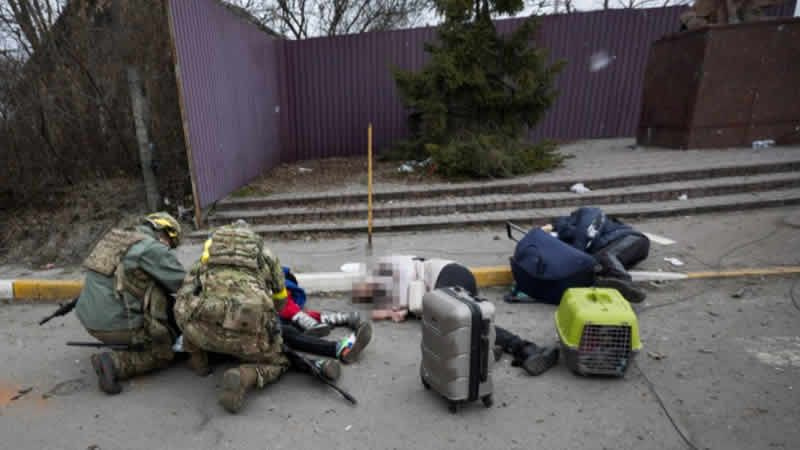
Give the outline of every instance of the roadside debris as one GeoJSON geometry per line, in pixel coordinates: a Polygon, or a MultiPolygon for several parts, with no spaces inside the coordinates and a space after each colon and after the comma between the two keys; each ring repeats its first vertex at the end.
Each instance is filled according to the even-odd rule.
{"type": "Polygon", "coordinates": [[[299,166],[298,171],[301,174],[310,173],[314,170],[310,168],[300,167],[299,166]]]}
{"type": "Polygon", "coordinates": [[[407,161],[402,164],[398,167],[397,171],[401,173],[411,173],[415,172],[419,168],[424,168],[430,165],[431,159],[429,158],[424,160],[418,161],[407,161]]]}
{"type": "Polygon", "coordinates": [[[662,360],[666,358],[666,355],[659,352],[649,351],[648,350],[647,354],[651,359],[658,360],[662,360]]]}
{"type": "Polygon", "coordinates": [[[398,168],[398,172],[405,173],[409,173],[414,172],[414,167],[408,163],[404,163],[398,168]]]}
{"type": "Polygon", "coordinates": [[[682,193],[678,198],[678,200],[683,201],[689,200],[688,199],[688,194],[686,193],[682,193]]]}
{"type": "Polygon", "coordinates": [[[582,194],[587,193],[592,191],[582,183],[576,183],[570,187],[570,191],[577,194],[582,194]]]}
{"type": "Polygon", "coordinates": [[[744,287],[742,287],[734,293],[732,294],[731,295],[732,298],[742,298],[746,290],[744,287]]]}
{"type": "Polygon", "coordinates": [[[775,141],[771,139],[767,139],[769,140],[756,140],[752,142],[752,148],[755,149],[767,148],[771,147],[775,145],[775,141]]]}
{"type": "Polygon", "coordinates": [[[684,262],[683,262],[677,258],[673,257],[665,257],[664,260],[674,266],[679,267],[684,265],[684,262]]]}

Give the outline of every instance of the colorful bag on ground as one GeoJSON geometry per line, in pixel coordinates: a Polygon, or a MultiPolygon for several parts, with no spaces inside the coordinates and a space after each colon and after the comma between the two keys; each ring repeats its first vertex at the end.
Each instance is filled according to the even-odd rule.
{"type": "Polygon", "coordinates": [[[306,294],[303,288],[300,287],[298,282],[294,274],[292,273],[290,268],[284,266],[282,269],[284,274],[285,280],[285,285],[287,290],[290,293],[293,300],[301,310],[306,302],[306,294]]]}

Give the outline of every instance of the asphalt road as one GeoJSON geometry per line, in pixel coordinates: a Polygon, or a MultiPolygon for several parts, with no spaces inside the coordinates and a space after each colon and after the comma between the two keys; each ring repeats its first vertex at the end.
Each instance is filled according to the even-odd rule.
{"type": "MultiPolygon", "coordinates": [[[[445,402],[423,388],[419,380],[419,323],[412,321],[400,324],[376,323],[374,340],[359,363],[344,368],[340,384],[358,398],[359,405],[353,408],[335,393],[305,375],[290,373],[263,391],[253,395],[240,415],[230,416],[216,404],[216,391],[224,366],[205,379],[196,376],[183,364],[124,384],[123,394],[111,398],[99,392],[89,362],[90,349],[64,347],[63,341],[89,339],[73,315],[38,328],[36,322],[54,306],[4,305],[0,307],[0,449],[125,449],[308,448],[397,449],[420,448],[453,449],[684,449],[800,449],[799,405],[800,339],[797,326],[800,310],[791,300],[790,290],[800,304],[800,287],[796,277],[723,280],[687,281],[648,287],[649,299],[637,307],[645,349],[623,379],[577,377],[561,365],[539,377],[531,377],[510,366],[507,356],[495,369],[495,407],[486,410],[479,402],[452,416],[445,402]]],[[[800,264],[800,233],[782,220],[791,210],[776,210],[644,222],[641,228],[677,239],[675,246],[656,246],[643,268],[674,270],[662,258],[674,255],[688,264],[680,269],[800,264]]],[[[510,242],[493,240],[494,231],[392,237],[412,250],[462,252],[467,264],[498,264],[511,250],[510,242]]],[[[554,343],[553,307],[542,305],[507,305],[500,300],[504,291],[494,289],[484,292],[498,307],[497,323],[541,343],[554,343]]],[[[359,252],[299,261],[297,250],[312,251],[357,244],[355,240],[285,244],[277,251],[314,270],[332,270],[336,264],[364,256],[359,252]]],[[[311,305],[334,309],[352,308],[345,298],[311,298],[311,305]]]]}

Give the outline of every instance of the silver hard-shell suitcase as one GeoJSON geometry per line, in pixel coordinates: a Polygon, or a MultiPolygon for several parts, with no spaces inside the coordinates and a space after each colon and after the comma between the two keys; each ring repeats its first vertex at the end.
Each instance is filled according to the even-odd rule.
{"type": "Polygon", "coordinates": [[[488,301],[474,297],[467,291],[459,287],[437,289],[426,293],[423,299],[422,330],[422,352],[421,375],[422,382],[426,389],[432,389],[450,401],[450,412],[456,412],[460,404],[481,399],[486,407],[491,407],[493,388],[491,373],[495,361],[492,356],[495,338],[494,318],[495,306],[488,301]]]}

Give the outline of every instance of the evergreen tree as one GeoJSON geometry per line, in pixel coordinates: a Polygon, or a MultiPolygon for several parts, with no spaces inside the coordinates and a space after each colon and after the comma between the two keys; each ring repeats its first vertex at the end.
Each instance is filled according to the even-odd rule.
{"type": "Polygon", "coordinates": [[[553,145],[548,143],[533,145],[525,140],[526,131],[540,120],[557,96],[551,84],[563,64],[548,64],[546,52],[532,43],[537,23],[532,15],[509,35],[504,37],[498,33],[492,20],[492,16],[519,13],[524,7],[524,0],[435,0],[436,11],[445,17],[438,29],[438,42],[426,44],[425,49],[432,57],[422,72],[395,71],[396,82],[405,104],[411,110],[410,123],[413,138],[399,146],[398,151],[406,157],[432,157],[438,171],[446,176],[467,177],[509,176],[549,168],[559,163],[561,158],[555,154],[553,145]]]}

